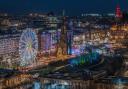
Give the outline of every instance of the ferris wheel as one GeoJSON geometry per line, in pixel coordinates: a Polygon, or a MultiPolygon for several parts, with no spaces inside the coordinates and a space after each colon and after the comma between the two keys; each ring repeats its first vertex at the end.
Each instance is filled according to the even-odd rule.
{"type": "Polygon", "coordinates": [[[19,44],[19,48],[20,60],[21,58],[20,62],[20,66],[24,66],[33,65],[31,64],[35,63],[35,61],[38,49],[38,41],[37,36],[34,30],[30,28],[28,28],[24,30],[20,38],[19,44]]]}

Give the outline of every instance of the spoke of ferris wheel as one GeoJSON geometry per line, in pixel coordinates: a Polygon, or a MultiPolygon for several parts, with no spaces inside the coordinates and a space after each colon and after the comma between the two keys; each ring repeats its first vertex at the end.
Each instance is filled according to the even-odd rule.
{"type": "Polygon", "coordinates": [[[31,56],[31,58],[34,54],[33,50],[29,50],[31,51],[29,52],[31,56]]]}
{"type": "Polygon", "coordinates": [[[23,35],[22,35],[20,39],[20,41],[24,40],[25,42],[25,39],[23,35]]]}
{"type": "Polygon", "coordinates": [[[32,43],[36,41],[36,39],[35,38],[31,36],[31,39],[32,43]],[[34,39],[33,40],[33,38],[34,38],[34,39]]]}
{"type": "Polygon", "coordinates": [[[23,50],[26,51],[24,53],[27,58],[29,55],[28,49],[23,50]]]}
{"type": "Polygon", "coordinates": [[[29,34],[27,34],[25,39],[27,43],[29,41],[30,37],[27,35],[29,34]]]}
{"type": "Polygon", "coordinates": [[[37,40],[33,40],[32,45],[35,45],[39,42],[37,40]]]}
{"type": "Polygon", "coordinates": [[[27,31],[25,34],[25,38],[27,42],[29,37],[29,32],[27,31]]]}
{"type": "Polygon", "coordinates": [[[34,54],[37,53],[37,50],[33,48],[32,49],[32,50],[34,54]]]}
{"type": "Polygon", "coordinates": [[[32,51],[25,50],[24,55],[25,57],[32,56],[33,55],[32,51]]]}
{"type": "Polygon", "coordinates": [[[33,56],[34,54],[32,50],[30,50],[30,55],[33,56]]]}
{"type": "Polygon", "coordinates": [[[21,49],[25,47],[25,45],[23,45],[19,44],[19,49],[21,49]]]}
{"type": "Polygon", "coordinates": [[[32,31],[30,34],[29,32],[29,36],[31,39],[31,41],[35,40],[34,37],[35,39],[35,35],[32,35],[32,31]]]}
{"type": "Polygon", "coordinates": [[[32,45],[34,48],[37,42],[35,41],[36,40],[32,41],[32,45]]]}
{"type": "Polygon", "coordinates": [[[33,32],[30,32],[30,36],[32,39],[33,40],[34,40],[34,36],[35,36],[33,32]]]}
{"type": "Polygon", "coordinates": [[[27,38],[28,38],[25,34],[22,40],[22,41],[27,42],[28,41],[27,38]]]}
{"type": "Polygon", "coordinates": [[[21,40],[21,42],[22,44],[19,45],[25,45],[26,44],[26,41],[25,40],[21,40]],[[23,43],[24,43],[24,44],[23,43]]]}
{"type": "Polygon", "coordinates": [[[29,57],[31,55],[30,52],[30,50],[26,50],[29,57]]]}
{"type": "Polygon", "coordinates": [[[32,56],[36,55],[35,54],[35,52],[32,48],[31,53],[32,51],[32,56]]]}
{"type": "Polygon", "coordinates": [[[35,35],[33,31],[30,31],[29,34],[30,36],[34,36],[35,35]]]}
{"type": "Polygon", "coordinates": [[[22,54],[25,59],[26,59],[26,55],[27,53],[26,49],[24,50],[22,50],[22,54]]]}
{"type": "Polygon", "coordinates": [[[28,34],[29,37],[31,37],[31,33],[33,32],[29,31],[28,34]]]}
{"type": "Polygon", "coordinates": [[[21,46],[21,43],[19,49],[21,50],[26,49],[26,44],[22,44],[21,46]]]}

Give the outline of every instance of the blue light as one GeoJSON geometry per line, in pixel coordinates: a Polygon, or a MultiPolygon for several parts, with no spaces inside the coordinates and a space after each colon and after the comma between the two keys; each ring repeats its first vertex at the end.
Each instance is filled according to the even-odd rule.
{"type": "Polygon", "coordinates": [[[41,89],[41,83],[36,81],[35,83],[34,81],[34,85],[33,89],[41,89]]]}
{"type": "Polygon", "coordinates": [[[69,64],[76,66],[81,65],[93,64],[99,61],[100,57],[99,59],[99,54],[94,52],[89,54],[84,55],[86,54],[82,55],[81,55],[75,58],[69,60],[69,64]]]}
{"type": "Polygon", "coordinates": [[[53,83],[48,83],[44,84],[44,88],[42,89],[69,89],[69,84],[66,82],[61,83],[55,82],[53,83]]]}
{"type": "Polygon", "coordinates": [[[72,54],[76,55],[80,55],[80,50],[78,49],[72,49],[72,54]]]}

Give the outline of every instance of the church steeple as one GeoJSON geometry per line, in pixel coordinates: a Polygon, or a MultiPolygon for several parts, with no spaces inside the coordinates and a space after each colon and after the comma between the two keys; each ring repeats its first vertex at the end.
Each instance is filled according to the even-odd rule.
{"type": "Polygon", "coordinates": [[[67,17],[63,16],[63,20],[61,30],[60,43],[60,45],[63,51],[63,55],[67,55],[67,27],[66,18],[67,17]]]}
{"type": "Polygon", "coordinates": [[[61,29],[61,33],[60,38],[58,44],[57,52],[57,56],[58,58],[62,58],[67,55],[67,24],[64,10],[63,12],[62,21],[61,29]]]}

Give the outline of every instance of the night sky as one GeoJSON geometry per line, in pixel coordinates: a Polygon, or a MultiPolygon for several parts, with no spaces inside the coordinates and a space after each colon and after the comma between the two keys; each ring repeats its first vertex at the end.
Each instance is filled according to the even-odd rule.
{"type": "Polygon", "coordinates": [[[50,12],[52,11],[58,14],[62,14],[61,13],[64,8],[67,13],[67,15],[80,15],[82,13],[103,13],[114,12],[115,10],[116,4],[119,3],[121,7],[122,10],[124,11],[128,11],[128,0],[0,0],[0,12],[6,12],[16,14],[24,14],[32,12],[36,12],[43,13],[50,12]]]}

